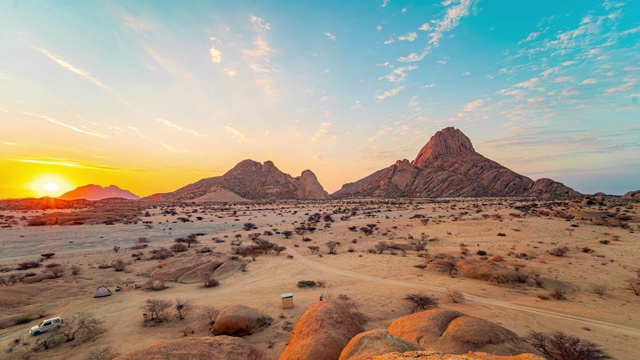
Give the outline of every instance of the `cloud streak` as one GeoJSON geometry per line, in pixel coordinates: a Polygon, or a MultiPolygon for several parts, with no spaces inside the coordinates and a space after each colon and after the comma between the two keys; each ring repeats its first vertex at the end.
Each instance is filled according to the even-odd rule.
{"type": "Polygon", "coordinates": [[[108,92],[112,93],[112,90],[108,87],[102,82],[96,78],[89,72],[78,67],[72,64],[63,58],[59,55],[50,51],[43,47],[38,47],[36,50],[69,71],[81,76],[91,82],[98,87],[108,92]]]}
{"type": "Polygon", "coordinates": [[[192,129],[185,128],[168,120],[157,118],[156,121],[166,126],[167,127],[172,128],[179,131],[189,133],[195,136],[199,137],[203,137],[206,135],[201,134],[196,131],[192,129]]]}
{"type": "Polygon", "coordinates": [[[328,130],[331,125],[332,125],[331,122],[326,121],[321,123],[316,132],[312,137],[311,140],[314,142],[316,142],[327,136],[329,132],[328,130]]]}
{"type": "Polygon", "coordinates": [[[381,94],[376,94],[375,97],[378,100],[383,100],[386,98],[396,96],[401,90],[405,88],[404,86],[401,86],[385,91],[381,94]]]}
{"type": "Polygon", "coordinates": [[[68,124],[46,115],[39,114],[27,112],[21,112],[25,115],[27,115],[41,118],[49,122],[66,128],[76,132],[96,137],[103,138],[109,138],[109,136],[101,133],[93,132],[79,128],[75,126],[68,124]]]}

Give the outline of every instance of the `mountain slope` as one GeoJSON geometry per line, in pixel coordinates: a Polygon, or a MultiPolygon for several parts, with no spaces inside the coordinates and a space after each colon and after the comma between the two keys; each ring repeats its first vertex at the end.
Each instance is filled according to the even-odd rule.
{"type": "Polygon", "coordinates": [[[494,161],[486,158],[475,151],[469,138],[457,129],[450,127],[437,132],[421,150],[413,161],[403,160],[353,183],[346,184],[331,196],[335,198],[366,197],[498,197],[506,196],[519,197],[576,197],[581,195],[572,189],[550,179],[540,179],[536,181],[516,173],[494,161]]]}
{"type": "Polygon", "coordinates": [[[218,177],[206,178],[170,193],[153,195],[148,198],[156,200],[179,201],[236,201],[259,200],[308,199],[330,199],[329,195],[320,184],[314,173],[307,169],[298,177],[294,177],[280,171],[271,161],[267,161],[263,164],[252,160],[244,160],[223,175],[218,177]]]}
{"type": "Polygon", "coordinates": [[[90,185],[81,186],[58,197],[58,199],[65,200],[74,200],[78,199],[95,200],[100,200],[108,198],[121,198],[133,200],[141,199],[140,197],[126,190],[121,189],[115,185],[111,185],[107,187],[104,187],[97,185],[90,184],[90,185]]]}

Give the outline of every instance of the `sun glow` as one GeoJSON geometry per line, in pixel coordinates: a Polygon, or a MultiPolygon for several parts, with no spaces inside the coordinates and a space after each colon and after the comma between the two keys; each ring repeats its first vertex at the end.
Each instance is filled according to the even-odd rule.
{"type": "Polygon", "coordinates": [[[33,192],[35,196],[40,197],[45,196],[56,197],[61,195],[68,191],[72,190],[73,187],[67,180],[60,176],[56,175],[45,175],[37,178],[28,184],[28,188],[33,192]]]}

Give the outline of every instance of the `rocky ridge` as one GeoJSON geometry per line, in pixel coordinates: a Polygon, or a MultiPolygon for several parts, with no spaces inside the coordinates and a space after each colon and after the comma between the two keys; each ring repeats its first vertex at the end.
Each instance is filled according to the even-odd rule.
{"type": "Polygon", "coordinates": [[[335,198],[372,197],[394,198],[403,197],[540,197],[544,198],[577,197],[581,194],[558,182],[545,178],[535,181],[525,176],[518,174],[494,161],[486,158],[475,151],[469,138],[458,129],[448,127],[436,133],[419,152],[413,161],[401,160],[362,179],[345,185],[331,196],[335,198]]]}
{"type": "Polygon", "coordinates": [[[107,187],[103,187],[98,185],[90,184],[88,185],[82,186],[65,193],[57,198],[61,200],[76,200],[80,199],[91,200],[101,200],[111,198],[121,198],[131,200],[136,200],[141,198],[127,190],[124,190],[115,185],[111,185],[107,187]]]}
{"type": "Polygon", "coordinates": [[[151,195],[149,198],[153,200],[180,201],[193,201],[197,202],[210,201],[220,201],[231,202],[261,200],[322,200],[330,198],[329,194],[325,191],[313,172],[306,170],[298,177],[294,177],[279,170],[272,161],[267,161],[263,164],[252,160],[244,160],[222,176],[207,178],[181,188],[171,193],[151,195]]]}

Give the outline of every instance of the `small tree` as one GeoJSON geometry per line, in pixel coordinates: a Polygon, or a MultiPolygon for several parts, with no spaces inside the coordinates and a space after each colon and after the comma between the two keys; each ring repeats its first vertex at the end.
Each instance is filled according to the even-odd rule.
{"type": "Polygon", "coordinates": [[[187,247],[190,248],[191,244],[196,244],[199,242],[196,234],[189,234],[186,239],[187,247]]]}
{"type": "Polygon", "coordinates": [[[319,246],[308,246],[308,248],[311,252],[313,254],[318,252],[320,248],[319,246]]]}
{"type": "Polygon", "coordinates": [[[72,341],[79,337],[83,341],[87,341],[93,339],[103,331],[102,322],[91,314],[81,312],[73,315],[69,318],[66,318],[59,329],[59,333],[64,337],[66,342],[72,341]]]}
{"type": "Polygon", "coordinates": [[[373,229],[369,227],[361,227],[360,230],[367,236],[371,235],[373,233],[373,229]]]}
{"type": "Polygon", "coordinates": [[[277,246],[277,245],[273,247],[274,252],[275,250],[276,255],[278,255],[283,251],[287,249],[286,247],[282,246],[277,246]]]}
{"type": "Polygon", "coordinates": [[[289,230],[286,230],[282,232],[282,235],[286,236],[285,237],[285,239],[289,239],[293,234],[293,232],[289,230]]]}
{"type": "Polygon", "coordinates": [[[246,223],[244,223],[243,228],[245,231],[249,231],[253,229],[257,229],[257,226],[255,224],[248,222],[246,223]]]}
{"type": "Polygon", "coordinates": [[[193,307],[193,303],[192,299],[188,299],[176,298],[175,301],[175,308],[179,318],[179,320],[183,320],[186,316],[192,309],[193,307]]]}
{"type": "Polygon", "coordinates": [[[55,254],[55,253],[50,252],[48,253],[41,254],[41,257],[47,260],[56,255],[55,254]]]}
{"type": "Polygon", "coordinates": [[[114,270],[118,272],[124,271],[126,269],[126,265],[124,261],[120,259],[119,259],[113,262],[113,264],[114,270]]]}
{"type": "Polygon", "coordinates": [[[375,245],[375,247],[376,251],[380,254],[382,254],[385,249],[386,251],[389,247],[388,243],[384,241],[380,241],[379,243],[375,245]]]}
{"type": "Polygon", "coordinates": [[[187,246],[181,243],[176,243],[171,246],[171,250],[174,252],[183,252],[187,251],[187,246]]]}
{"type": "Polygon", "coordinates": [[[220,311],[211,306],[209,306],[202,311],[202,315],[208,320],[209,320],[209,325],[214,325],[216,317],[217,317],[220,312],[220,311]]]}
{"type": "Polygon", "coordinates": [[[325,244],[329,250],[329,254],[337,254],[337,247],[340,246],[340,242],[334,241],[330,241],[325,244]]]}
{"type": "Polygon", "coordinates": [[[543,333],[531,331],[525,339],[528,342],[548,359],[555,360],[574,360],[578,359],[599,360],[612,359],[599,345],[591,342],[574,337],[558,331],[550,333],[543,333]]]}
{"type": "Polygon", "coordinates": [[[438,302],[437,298],[425,294],[417,293],[412,294],[407,294],[404,298],[404,300],[409,302],[413,306],[414,310],[425,310],[431,308],[438,307],[438,302]]]}
{"type": "Polygon", "coordinates": [[[174,304],[170,301],[159,299],[147,299],[144,306],[142,307],[145,312],[149,315],[149,320],[154,321],[160,322],[166,320],[167,316],[166,311],[174,304]]]}
{"type": "Polygon", "coordinates": [[[116,254],[120,249],[120,247],[118,246],[114,246],[113,249],[113,250],[116,254]]]}
{"type": "Polygon", "coordinates": [[[57,265],[59,266],[55,266],[45,269],[50,273],[56,278],[62,277],[64,273],[65,269],[63,266],[57,265]]]}

